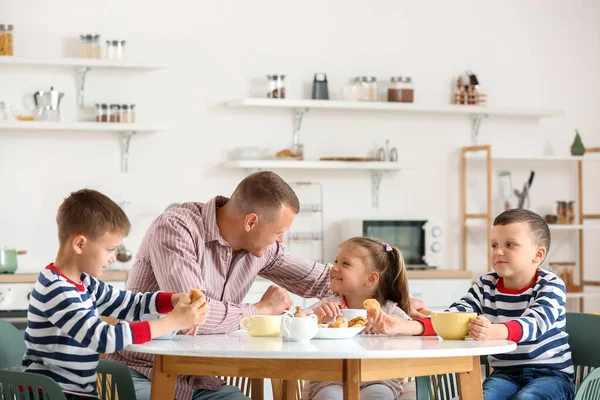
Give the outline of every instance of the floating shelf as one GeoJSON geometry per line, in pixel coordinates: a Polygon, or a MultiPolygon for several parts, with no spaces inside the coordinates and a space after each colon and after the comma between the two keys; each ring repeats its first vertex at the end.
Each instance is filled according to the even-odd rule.
{"type": "Polygon", "coordinates": [[[379,200],[379,191],[383,172],[392,171],[398,171],[407,168],[396,162],[355,162],[333,161],[316,161],[294,160],[238,160],[226,162],[222,165],[226,168],[234,168],[245,169],[251,172],[259,170],[272,169],[297,169],[330,170],[362,170],[371,171],[372,179],[372,206],[377,209],[379,200]]]}
{"type": "Polygon", "coordinates": [[[78,82],[77,87],[77,103],[80,108],[84,108],[84,98],[86,77],[88,72],[92,69],[101,69],[144,70],[149,71],[167,68],[163,65],[153,64],[141,61],[127,60],[95,59],[89,58],[30,58],[6,56],[0,58],[0,66],[32,66],[55,67],[70,67],[76,69],[78,82]]]}
{"type": "MultiPolygon", "coordinates": [[[[579,156],[570,156],[568,155],[562,156],[501,156],[492,155],[492,161],[505,162],[503,161],[510,162],[570,162],[592,160],[600,160],[600,157],[595,155],[579,156]]],[[[469,160],[478,160],[480,161],[485,160],[485,156],[476,154],[471,154],[466,158],[469,160]]]]}
{"type": "Polygon", "coordinates": [[[154,64],[146,62],[122,59],[124,60],[81,58],[33,58],[4,56],[6,57],[0,57],[0,66],[4,65],[21,66],[40,66],[63,67],[70,67],[101,68],[116,69],[114,68],[127,69],[155,70],[167,68],[165,65],[154,64]]]}
{"type": "Polygon", "coordinates": [[[388,111],[408,113],[417,113],[451,115],[460,115],[475,116],[479,115],[536,118],[564,116],[564,111],[555,109],[512,108],[466,105],[468,106],[450,104],[429,106],[411,103],[377,102],[344,101],[328,100],[300,100],[256,98],[245,98],[240,100],[229,101],[224,104],[229,107],[254,107],[296,109],[353,110],[388,111]]]}
{"type": "MultiPolygon", "coordinates": [[[[591,230],[596,230],[600,229],[600,224],[589,224],[585,225],[577,224],[548,224],[549,229],[552,231],[568,231],[591,230]]],[[[485,229],[486,224],[481,221],[471,222],[466,226],[470,229],[472,228],[475,229],[485,229]]]]}
{"type": "Polygon", "coordinates": [[[43,131],[66,132],[114,132],[120,134],[121,148],[121,172],[128,173],[129,150],[131,138],[137,133],[152,133],[170,130],[164,126],[148,124],[130,123],[109,123],[87,122],[53,122],[31,121],[12,121],[10,122],[0,122],[0,131],[43,131]]]}

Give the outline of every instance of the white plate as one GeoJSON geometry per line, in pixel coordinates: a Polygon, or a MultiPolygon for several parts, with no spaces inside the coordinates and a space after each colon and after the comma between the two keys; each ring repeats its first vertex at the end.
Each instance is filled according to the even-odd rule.
{"type": "Polygon", "coordinates": [[[364,327],[358,327],[356,328],[318,328],[317,334],[313,339],[346,339],[351,338],[355,336],[364,330],[364,327]]]}

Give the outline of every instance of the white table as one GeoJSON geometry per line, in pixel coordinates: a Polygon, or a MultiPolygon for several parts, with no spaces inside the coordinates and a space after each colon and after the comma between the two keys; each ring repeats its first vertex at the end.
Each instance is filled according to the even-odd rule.
{"type": "MultiPolygon", "coordinates": [[[[460,398],[472,400],[482,399],[480,356],[484,355],[510,352],[516,349],[516,344],[507,340],[484,341],[450,341],[440,340],[436,337],[396,337],[357,336],[353,339],[339,340],[312,340],[307,343],[290,342],[277,338],[255,338],[242,331],[223,335],[179,336],[171,340],[152,341],[144,344],[129,346],[126,350],[155,354],[151,400],[174,399],[176,375],[227,376],[242,376],[254,379],[273,378],[288,380],[296,379],[343,382],[345,400],[358,400],[360,396],[360,382],[384,379],[452,373],[457,373],[460,398]]],[[[284,398],[289,398],[294,393],[290,385],[285,385],[284,398]]],[[[253,392],[253,399],[259,398],[253,392]]]]}

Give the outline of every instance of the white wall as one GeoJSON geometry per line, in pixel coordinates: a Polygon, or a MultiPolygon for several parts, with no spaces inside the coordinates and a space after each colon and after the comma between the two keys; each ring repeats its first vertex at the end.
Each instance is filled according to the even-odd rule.
{"type": "MultiPolygon", "coordinates": [[[[135,251],[150,221],[172,201],[204,201],[217,194],[229,195],[245,172],[219,168],[228,151],[236,146],[268,147],[274,152],[289,146],[291,138],[291,113],[284,111],[224,109],[221,102],[248,95],[266,73],[282,72],[288,75],[288,98],[304,97],[316,70],[326,72],[334,96],[349,77],[364,74],[375,75],[387,82],[390,75],[411,75],[416,83],[416,103],[441,105],[449,101],[454,77],[468,68],[476,72],[492,106],[565,108],[566,117],[541,121],[495,118],[483,122],[481,143],[491,143],[498,154],[542,154],[548,146],[557,154],[568,154],[575,127],[579,129],[587,146],[600,146],[600,3],[593,0],[572,2],[524,1],[484,2],[475,1],[427,2],[337,0],[333,1],[230,1],[208,2],[176,1],[144,1],[4,0],[0,6],[2,22],[16,25],[15,46],[17,55],[58,57],[71,52],[74,38],[81,33],[98,32],[105,38],[127,39],[130,58],[155,60],[170,67],[164,71],[145,73],[91,71],[85,102],[137,102],[139,120],[170,123],[173,128],[170,132],[135,137],[132,142],[130,174],[119,173],[119,143],[115,134],[1,132],[0,137],[0,177],[2,181],[0,243],[30,250],[22,260],[20,272],[39,270],[54,258],[57,243],[54,220],[56,209],[67,192],[86,186],[102,190],[115,199],[131,201],[127,210],[134,227],[126,243],[135,251]]],[[[338,242],[337,220],[355,217],[426,217],[440,219],[446,227],[445,256],[446,268],[460,267],[458,149],[470,142],[470,121],[461,117],[437,117],[369,112],[311,112],[306,115],[302,130],[307,158],[338,155],[365,156],[365,150],[379,148],[387,137],[399,149],[400,161],[413,169],[383,177],[379,210],[371,209],[370,178],[368,172],[281,172],[289,180],[318,180],[324,184],[328,257],[333,255],[338,242]]],[[[75,75],[66,69],[0,67],[0,100],[13,104],[34,91],[54,85],[67,93],[62,108],[65,121],[84,117],[75,107],[75,75]]],[[[514,183],[520,186],[531,168],[538,172],[532,190],[533,209],[543,214],[552,210],[555,200],[575,197],[573,182],[561,169],[542,164],[514,166],[514,183]]],[[[590,186],[599,179],[586,173],[586,212],[600,212],[598,190],[590,186]]],[[[471,250],[472,269],[485,270],[485,244],[480,239],[471,250]]],[[[481,183],[475,173],[470,181],[472,208],[483,207],[481,183]]],[[[588,252],[587,263],[591,278],[599,278],[598,259],[588,252]]],[[[560,235],[568,250],[576,234],[560,235]]],[[[587,248],[597,245],[599,236],[588,236],[587,248]]]]}

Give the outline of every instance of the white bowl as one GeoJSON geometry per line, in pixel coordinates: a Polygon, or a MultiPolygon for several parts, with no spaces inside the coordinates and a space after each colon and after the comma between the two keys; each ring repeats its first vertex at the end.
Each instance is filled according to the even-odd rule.
{"type": "Polygon", "coordinates": [[[367,310],[365,309],[342,309],[341,312],[342,316],[346,318],[349,321],[357,317],[362,317],[366,319],[367,317],[367,310]]]}

